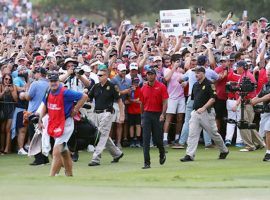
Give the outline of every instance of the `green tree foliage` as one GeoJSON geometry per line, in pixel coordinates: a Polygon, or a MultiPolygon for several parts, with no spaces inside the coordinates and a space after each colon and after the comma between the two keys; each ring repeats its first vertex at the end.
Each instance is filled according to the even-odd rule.
{"type": "Polygon", "coordinates": [[[258,1],[250,0],[186,0],[67,0],[41,0],[43,7],[49,10],[53,8],[57,7],[61,10],[76,14],[77,13],[84,14],[94,14],[103,17],[108,21],[113,21],[119,23],[122,19],[137,16],[148,14],[157,13],[161,10],[170,9],[177,9],[190,8],[203,7],[207,12],[216,11],[221,13],[224,18],[227,15],[229,11],[233,11],[236,17],[241,18],[243,10],[248,10],[249,19],[256,19],[262,16],[266,17],[270,19],[270,12],[267,11],[270,9],[270,0],[262,0],[258,1]]]}

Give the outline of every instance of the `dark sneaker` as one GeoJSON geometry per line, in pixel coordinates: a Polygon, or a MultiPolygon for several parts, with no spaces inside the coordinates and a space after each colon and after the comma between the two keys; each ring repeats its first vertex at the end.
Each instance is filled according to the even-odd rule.
{"type": "Polygon", "coordinates": [[[29,164],[29,165],[34,166],[38,166],[45,165],[49,163],[50,162],[46,160],[46,161],[41,162],[35,161],[29,164]]]}
{"type": "Polygon", "coordinates": [[[270,154],[266,153],[264,159],[263,157],[263,161],[269,162],[270,160],[270,154]]]}
{"type": "Polygon", "coordinates": [[[73,162],[77,162],[79,158],[79,153],[77,151],[71,154],[71,159],[72,157],[73,162]]]}
{"type": "Polygon", "coordinates": [[[142,169],[147,169],[151,168],[150,165],[151,164],[145,164],[143,168],[142,166],[142,169]]]}
{"type": "Polygon", "coordinates": [[[192,157],[188,155],[185,155],[185,157],[179,160],[182,162],[185,162],[194,161],[192,157]]]}
{"type": "Polygon", "coordinates": [[[160,161],[159,159],[160,165],[163,165],[165,163],[166,159],[166,154],[165,153],[161,155],[160,156],[160,161]]]}
{"type": "Polygon", "coordinates": [[[114,160],[110,162],[112,163],[118,163],[120,159],[124,156],[123,152],[119,157],[112,159],[114,160]]]}
{"type": "Polygon", "coordinates": [[[91,162],[87,165],[90,166],[99,166],[100,164],[101,163],[91,162]]]}
{"type": "Polygon", "coordinates": [[[229,153],[229,150],[228,152],[224,152],[220,153],[219,158],[220,159],[226,159],[226,158],[229,153]]]}

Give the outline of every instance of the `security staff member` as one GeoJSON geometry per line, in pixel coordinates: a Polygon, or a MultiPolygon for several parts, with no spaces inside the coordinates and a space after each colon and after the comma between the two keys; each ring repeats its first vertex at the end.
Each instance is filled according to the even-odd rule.
{"type": "Polygon", "coordinates": [[[263,87],[261,91],[258,96],[252,99],[251,102],[252,105],[255,105],[259,103],[263,102],[264,108],[264,113],[261,114],[261,118],[259,131],[262,135],[260,136],[264,136],[265,134],[266,142],[266,153],[264,159],[263,157],[263,161],[270,161],[270,118],[270,75],[270,66],[267,66],[266,68],[266,72],[268,81],[263,87]]]}
{"type": "Polygon", "coordinates": [[[166,160],[165,150],[163,144],[162,123],[164,120],[167,108],[167,100],[169,96],[165,85],[161,83],[156,80],[156,70],[153,68],[149,68],[147,71],[147,77],[148,83],[143,86],[141,90],[141,95],[140,99],[142,103],[142,110],[144,111],[143,116],[144,117],[143,122],[143,140],[144,162],[144,166],[142,169],[150,169],[150,143],[151,133],[156,144],[159,150],[159,154],[160,158],[159,161],[162,166],[166,160]]]}
{"type": "Polygon", "coordinates": [[[113,104],[115,100],[118,103],[120,111],[120,121],[124,123],[124,106],[121,99],[119,95],[119,91],[118,87],[111,83],[108,79],[109,72],[107,68],[102,68],[98,71],[97,75],[99,79],[99,83],[95,84],[88,95],[91,101],[94,99],[95,101],[94,117],[94,121],[99,130],[101,134],[100,139],[97,145],[91,161],[87,166],[96,166],[100,165],[101,155],[104,149],[107,148],[113,157],[112,163],[117,163],[124,155],[118,147],[116,147],[112,140],[109,136],[112,124],[113,104]]]}
{"type": "Polygon", "coordinates": [[[216,94],[214,85],[205,77],[205,68],[201,67],[197,67],[193,69],[196,73],[196,77],[197,81],[194,85],[192,90],[191,99],[194,100],[193,109],[189,123],[189,134],[187,144],[186,156],[179,160],[183,162],[194,161],[195,153],[197,148],[200,135],[202,129],[206,130],[207,132],[218,147],[220,151],[219,159],[225,159],[229,152],[228,148],[225,145],[220,135],[217,131],[217,127],[215,119],[215,112],[212,107],[215,101],[216,94]]]}

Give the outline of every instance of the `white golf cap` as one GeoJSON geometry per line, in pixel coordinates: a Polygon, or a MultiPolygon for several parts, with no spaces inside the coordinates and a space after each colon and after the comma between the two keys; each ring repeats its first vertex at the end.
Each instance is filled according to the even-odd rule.
{"type": "Polygon", "coordinates": [[[138,70],[138,64],[134,62],[130,64],[129,67],[130,70],[138,70]]]}
{"type": "Polygon", "coordinates": [[[117,68],[120,72],[121,71],[127,70],[126,65],[121,63],[121,64],[118,65],[117,68]]]}

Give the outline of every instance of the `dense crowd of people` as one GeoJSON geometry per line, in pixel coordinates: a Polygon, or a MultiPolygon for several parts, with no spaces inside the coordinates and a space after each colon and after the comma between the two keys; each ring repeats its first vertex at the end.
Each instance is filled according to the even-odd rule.
{"type": "MultiPolygon", "coordinates": [[[[196,108],[193,86],[198,80],[196,75],[198,66],[206,69],[199,71],[205,73],[206,78],[213,83],[212,88],[215,94],[215,121],[217,130],[221,135],[227,147],[234,145],[239,148],[241,152],[248,152],[263,148],[270,143],[268,119],[270,120],[268,106],[269,99],[270,63],[270,29],[267,19],[263,17],[250,21],[245,14],[239,22],[232,21],[232,13],[219,25],[207,17],[207,13],[203,11],[194,15],[193,31],[177,36],[171,35],[167,37],[163,34],[158,19],[152,27],[142,24],[133,24],[126,19],[117,27],[76,19],[65,20],[57,15],[45,15],[43,19],[32,13],[32,4],[27,1],[0,1],[0,75],[0,107],[1,141],[0,150],[2,155],[17,151],[19,155],[27,155],[28,147],[35,132],[35,126],[26,118],[33,113],[38,113],[39,108],[45,97],[48,90],[50,81],[60,81],[60,85],[77,92],[84,93],[89,96],[87,104],[93,107],[87,110],[87,118],[92,121],[92,115],[107,108],[95,109],[95,100],[106,104],[106,99],[98,99],[97,91],[101,93],[114,87],[119,95],[123,105],[124,117],[121,112],[122,106],[115,94],[111,118],[114,123],[109,132],[113,141],[111,145],[116,145],[117,162],[123,155],[121,151],[122,147],[141,147],[147,145],[144,140],[151,141],[151,145],[159,147],[161,155],[160,160],[161,165],[165,162],[165,153],[162,146],[178,149],[185,149],[189,137],[189,133],[193,131],[190,121],[194,108],[198,113],[206,111],[196,108]],[[246,122],[253,123],[255,114],[253,106],[262,101],[264,113],[256,115],[257,128],[238,128],[242,105],[246,122]],[[247,77],[251,86],[255,83],[257,87],[249,90],[243,95],[243,81],[247,77]],[[111,82],[105,89],[97,89],[104,76],[111,82]],[[162,128],[163,145],[159,143],[160,138],[153,135],[158,127],[162,128]],[[156,116],[145,113],[145,109],[152,112],[157,111],[160,115],[156,122],[156,116]],[[144,128],[153,133],[152,139],[143,132],[144,128]],[[163,92],[153,91],[146,86],[156,87],[163,92]],[[235,90],[225,90],[229,82],[235,90]],[[57,79],[51,78],[57,73],[57,79]],[[156,76],[153,81],[151,75],[156,76]],[[167,103],[161,101],[167,99],[167,103]]],[[[213,137],[203,127],[201,140],[205,143],[205,148],[214,148],[213,137]]],[[[95,152],[93,156],[92,164],[100,160],[103,149],[107,147],[106,140],[99,153],[95,152]]],[[[270,149],[268,146],[264,161],[270,161],[270,149]]],[[[48,163],[46,159],[33,164],[41,164],[48,163]]],[[[75,151],[72,158],[77,161],[78,157],[75,151]]],[[[145,166],[150,166],[150,156],[145,166]]],[[[147,159],[149,154],[144,152],[147,159]]],[[[205,89],[201,86],[200,91],[205,89]]]]}

